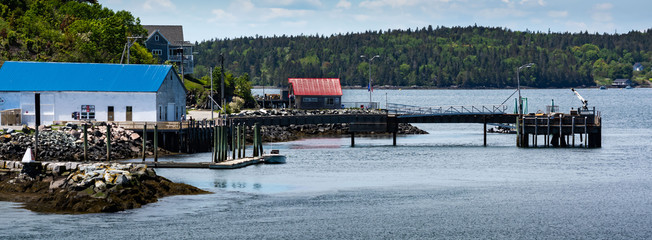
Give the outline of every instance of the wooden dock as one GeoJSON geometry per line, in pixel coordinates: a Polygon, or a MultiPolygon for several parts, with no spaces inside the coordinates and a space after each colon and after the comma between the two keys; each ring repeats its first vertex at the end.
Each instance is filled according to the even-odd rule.
{"type": "Polygon", "coordinates": [[[262,163],[262,159],[259,157],[255,158],[245,158],[239,159],[229,160],[222,162],[217,163],[207,162],[175,162],[171,161],[167,162],[154,162],[150,161],[142,162],[141,163],[145,164],[149,167],[156,168],[194,168],[217,169],[233,169],[242,168],[251,165],[262,163]]]}

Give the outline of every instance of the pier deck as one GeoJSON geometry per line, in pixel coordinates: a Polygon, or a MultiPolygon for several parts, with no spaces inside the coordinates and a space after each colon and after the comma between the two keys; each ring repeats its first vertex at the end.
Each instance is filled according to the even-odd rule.
{"type": "Polygon", "coordinates": [[[149,167],[156,168],[195,168],[218,169],[235,169],[245,167],[251,165],[262,163],[262,159],[258,157],[256,158],[246,158],[230,160],[218,163],[206,162],[172,162],[174,161],[166,162],[167,161],[159,162],[155,162],[151,161],[141,162],[149,167]]]}

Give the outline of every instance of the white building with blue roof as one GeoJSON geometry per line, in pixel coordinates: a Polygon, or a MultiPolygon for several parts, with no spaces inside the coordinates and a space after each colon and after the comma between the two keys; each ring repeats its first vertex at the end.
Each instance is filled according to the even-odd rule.
{"type": "Polygon", "coordinates": [[[19,109],[22,124],[35,126],[35,94],[40,94],[40,113],[41,125],[46,125],[61,121],[77,121],[81,120],[100,121],[134,121],[145,122],[180,121],[185,111],[186,89],[172,66],[163,65],[109,64],[87,63],[19,62],[5,61],[0,70],[0,111],[19,109]]]}

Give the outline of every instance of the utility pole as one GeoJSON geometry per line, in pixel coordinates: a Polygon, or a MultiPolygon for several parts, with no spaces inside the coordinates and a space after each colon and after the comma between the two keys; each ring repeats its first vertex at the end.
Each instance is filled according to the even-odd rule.
{"type": "Polygon", "coordinates": [[[221,81],[221,99],[222,109],[224,109],[225,101],[225,95],[224,97],[225,92],[224,88],[225,88],[224,84],[225,80],[224,59],[224,57],[223,53],[220,53],[221,69],[222,76],[221,81]]]}
{"type": "Polygon", "coordinates": [[[210,93],[210,97],[211,113],[211,120],[215,119],[214,118],[213,114],[214,110],[213,95],[213,72],[212,67],[209,67],[210,74],[211,88],[210,93]]]}
{"type": "Polygon", "coordinates": [[[127,37],[127,42],[125,45],[121,58],[121,64],[123,63],[123,59],[126,51],[127,55],[126,64],[129,64],[130,62],[130,49],[137,39],[142,38],[141,36],[136,36],[134,37],[127,37]]]}

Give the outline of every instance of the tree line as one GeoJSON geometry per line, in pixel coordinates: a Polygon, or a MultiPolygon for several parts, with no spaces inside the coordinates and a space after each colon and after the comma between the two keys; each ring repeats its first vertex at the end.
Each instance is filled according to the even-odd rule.
{"type": "Polygon", "coordinates": [[[652,43],[651,30],[621,34],[563,33],[516,31],[503,28],[474,26],[462,27],[435,27],[430,26],[419,29],[372,31],[331,35],[327,37],[322,35],[265,37],[259,36],[230,39],[213,39],[196,43],[196,74],[205,75],[209,66],[218,65],[220,52],[225,56],[224,68],[237,74],[248,73],[255,85],[287,86],[287,79],[293,77],[340,78],[344,86],[366,86],[370,72],[374,85],[477,88],[503,88],[516,86],[516,68],[528,63],[535,63],[534,67],[521,71],[521,85],[540,88],[606,85],[618,78],[633,78],[640,81],[651,78],[652,51],[648,50],[652,43]],[[632,65],[639,62],[647,68],[641,72],[632,72],[632,65]],[[381,56],[371,61],[371,71],[368,60],[360,56],[381,56]]]}
{"type": "MultiPolygon", "coordinates": [[[[147,31],[140,24],[140,20],[127,11],[119,11],[115,12],[98,4],[96,0],[2,0],[0,4],[0,60],[68,62],[120,63],[127,37],[134,36],[147,36],[147,31]]],[[[146,48],[142,40],[131,46],[130,63],[153,64],[158,62],[146,48]]]]}

